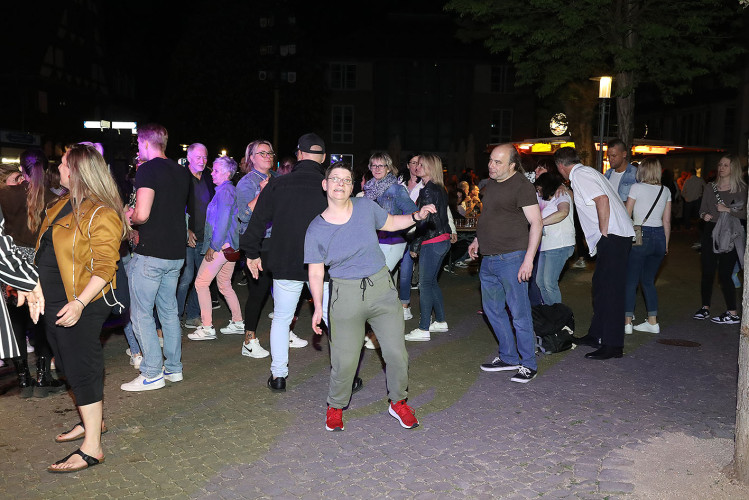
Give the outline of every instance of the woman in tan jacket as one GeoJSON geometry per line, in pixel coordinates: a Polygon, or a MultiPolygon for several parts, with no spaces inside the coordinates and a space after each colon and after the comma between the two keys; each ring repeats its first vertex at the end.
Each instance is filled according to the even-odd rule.
{"type": "Polygon", "coordinates": [[[77,143],[66,152],[60,165],[61,183],[69,192],[45,211],[37,246],[36,260],[46,301],[45,316],[49,341],[55,356],[57,368],[61,369],[72,389],[81,419],[70,431],[57,436],[56,442],[66,442],[84,438],[80,448],[48,468],[49,472],[75,472],[101,463],[104,458],[100,434],[107,429],[103,426],[103,350],[99,338],[102,326],[116,302],[113,292],[120,244],[128,228],[121,209],[122,203],[115,183],[103,158],[94,147],[77,143]]]}

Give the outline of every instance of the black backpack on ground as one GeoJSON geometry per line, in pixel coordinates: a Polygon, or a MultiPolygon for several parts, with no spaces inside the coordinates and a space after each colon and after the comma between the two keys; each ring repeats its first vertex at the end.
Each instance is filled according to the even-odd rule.
{"type": "Polygon", "coordinates": [[[551,305],[545,305],[545,304],[532,306],[532,317],[536,340],[537,348],[541,353],[550,354],[567,350],[572,348],[574,339],[573,334],[575,325],[573,312],[568,306],[562,303],[558,303],[551,305]]]}

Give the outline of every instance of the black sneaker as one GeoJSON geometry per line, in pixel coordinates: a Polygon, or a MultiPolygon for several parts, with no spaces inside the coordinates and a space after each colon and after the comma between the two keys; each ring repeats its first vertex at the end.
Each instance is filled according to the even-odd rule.
{"type": "Polygon", "coordinates": [[[502,361],[499,357],[495,357],[491,363],[485,363],[481,364],[481,370],[489,372],[504,371],[516,370],[522,367],[520,365],[516,365],[508,364],[502,361]]]}
{"type": "Polygon", "coordinates": [[[526,383],[534,379],[537,374],[537,371],[523,366],[521,366],[516,374],[511,379],[511,381],[521,383],[526,383]]]}
{"type": "Polygon", "coordinates": [[[711,321],[718,324],[736,324],[740,323],[740,319],[738,315],[734,315],[727,311],[719,316],[711,318],[711,321]]]}
{"type": "Polygon", "coordinates": [[[703,320],[709,318],[710,316],[709,310],[704,307],[699,310],[693,315],[693,318],[699,320],[703,320]]]}

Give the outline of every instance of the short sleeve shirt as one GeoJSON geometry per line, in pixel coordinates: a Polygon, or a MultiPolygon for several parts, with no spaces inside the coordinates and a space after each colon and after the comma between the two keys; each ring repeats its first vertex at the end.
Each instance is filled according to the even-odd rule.
{"type": "Polygon", "coordinates": [[[484,255],[504,254],[521,250],[527,250],[529,239],[529,223],[522,208],[527,206],[538,205],[536,193],[534,186],[524,175],[516,173],[502,183],[491,180],[487,183],[482,201],[482,212],[478,222],[477,233],[480,251],[484,255]]]}
{"type": "Polygon", "coordinates": [[[345,224],[333,224],[328,222],[320,215],[314,218],[306,231],[304,260],[305,264],[322,263],[329,267],[329,273],[332,278],[347,279],[359,279],[373,275],[386,266],[385,259],[379,245],[377,230],[382,228],[387,221],[388,213],[373,201],[367,198],[351,198],[353,205],[352,215],[345,224]]]}
{"type": "Polygon", "coordinates": [[[136,173],[135,184],[136,189],[147,188],[154,190],[154,198],[148,220],[135,228],[139,231],[139,242],[134,251],[139,254],[169,260],[184,259],[186,254],[186,224],[185,213],[191,176],[189,171],[170,159],[155,158],[140,165],[136,173]]]}

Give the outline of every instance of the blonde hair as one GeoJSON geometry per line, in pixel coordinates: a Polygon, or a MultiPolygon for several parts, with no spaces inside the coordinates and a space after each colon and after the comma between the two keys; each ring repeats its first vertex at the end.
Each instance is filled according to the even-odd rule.
{"type": "Polygon", "coordinates": [[[729,179],[730,183],[730,192],[735,193],[745,188],[746,184],[742,177],[742,168],[738,156],[731,154],[725,154],[719,159],[728,159],[730,163],[730,175],[729,179]]]}
{"type": "Polygon", "coordinates": [[[420,155],[420,160],[424,165],[427,175],[430,179],[430,181],[444,188],[444,182],[442,162],[439,156],[429,153],[424,154],[420,155]]]}
{"type": "Polygon", "coordinates": [[[398,175],[398,171],[394,164],[392,159],[388,153],[384,152],[377,152],[370,157],[368,166],[371,168],[372,163],[376,160],[380,160],[385,163],[387,172],[396,176],[398,175]]]}
{"type": "Polygon", "coordinates": [[[272,153],[274,150],[273,145],[269,141],[262,139],[257,140],[253,141],[247,145],[244,158],[245,162],[245,168],[241,168],[243,173],[249,173],[254,167],[254,163],[251,158],[252,154],[253,156],[260,145],[268,145],[272,153]]]}
{"type": "Polygon", "coordinates": [[[642,183],[654,185],[660,185],[662,177],[662,167],[658,158],[650,156],[643,159],[637,170],[636,177],[637,181],[642,183]]]}
{"type": "Polygon", "coordinates": [[[41,221],[41,216],[44,209],[44,196],[45,192],[49,187],[49,181],[45,173],[48,168],[48,161],[44,153],[39,149],[30,149],[23,152],[20,157],[20,166],[22,171],[28,180],[27,197],[27,225],[28,229],[34,232],[40,227],[41,221]]]}
{"type": "Polygon", "coordinates": [[[71,203],[77,224],[80,205],[85,198],[115,211],[123,225],[122,240],[128,234],[130,227],[124,215],[122,201],[116,184],[104,159],[95,147],[83,144],[75,144],[66,153],[66,159],[70,174],[70,191],[71,203]]]}

